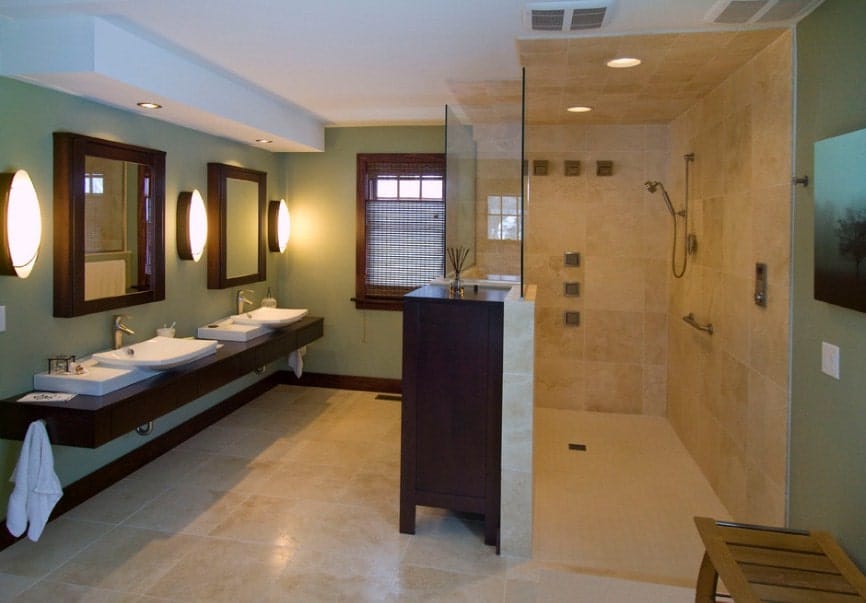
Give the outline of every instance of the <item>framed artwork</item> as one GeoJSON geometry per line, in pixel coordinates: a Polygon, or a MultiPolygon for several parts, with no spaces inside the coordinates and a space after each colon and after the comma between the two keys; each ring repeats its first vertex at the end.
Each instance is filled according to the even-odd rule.
{"type": "Polygon", "coordinates": [[[866,128],[816,142],[814,148],[815,249],[814,295],[816,299],[866,313],[866,128]]]}

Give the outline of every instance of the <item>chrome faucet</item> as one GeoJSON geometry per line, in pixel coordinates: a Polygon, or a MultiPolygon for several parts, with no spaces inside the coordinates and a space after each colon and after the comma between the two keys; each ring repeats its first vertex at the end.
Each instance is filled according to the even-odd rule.
{"type": "Polygon", "coordinates": [[[253,306],[253,301],[244,294],[251,294],[255,293],[251,290],[243,289],[238,290],[236,299],[237,303],[237,315],[242,314],[244,311],[245,305],[253,306]]]}
{"type": "Polygon", "coordinates": [[[132,335],[136,332],[124,324],[123,320],[130,317],[127,315],[115,315],[113,328],[114,348],[112,349],[120,349],[123,345],[123,333],[132,335]]]}

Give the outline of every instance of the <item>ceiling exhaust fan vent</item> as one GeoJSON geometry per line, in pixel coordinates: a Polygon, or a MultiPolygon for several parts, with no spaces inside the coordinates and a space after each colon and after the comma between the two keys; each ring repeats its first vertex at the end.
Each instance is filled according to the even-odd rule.
{"type": "Polygon", "coordinates": [[[525,12],[525,24],[531,31],[542,32],[570,32],[601,28],[605,23],[614,0],[573,0],[560,2],[540,2],[527,5],[525,12]]]}
{"type": "Polygon", "coordinates": [[[705,17],[705,21],[723,24],[779,23],[794,20],[798,20],[807,14],[819,4],[822,0],[719,0],[710,9],[705,17]]]}
{"type": "Polygon", "coordinates": [[[607,9],[603,8],[598,8],[576,9],[572,11],[572,15],[570,27],[571,31],[600,28],[603,24],[607,9]]]}
{"type": "Polygon", "coordinates": [[[531,13],[531,29],[534,31],[562,31],[565,18],[565,12],[562,8],[558,10],[533,10],[531,13]]]}
{"type": "Polygon", "coordinates": [[[785,21],[795,18],[800,18],[805,15],[807,9],[814,8],[817,3],[813,0],[777,0],[758,20],[758,22],[766,22],[785,21]]]}

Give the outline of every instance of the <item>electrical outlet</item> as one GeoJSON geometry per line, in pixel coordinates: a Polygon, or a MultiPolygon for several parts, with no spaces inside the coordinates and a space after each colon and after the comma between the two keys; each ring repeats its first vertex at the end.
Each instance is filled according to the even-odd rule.
{"type": "Polygon", "coordinates": [[[839,367],[840,363],[840,350],[838,346],[826,342],[822,342],[822,355],[821,368],[822,372],[836,379],[840,379],[840,371],[839,367]]]}
{"type": "Polygon", "coordinates": [[[0,332],[6,332],[6,306],[0,306],[0,332]]]}

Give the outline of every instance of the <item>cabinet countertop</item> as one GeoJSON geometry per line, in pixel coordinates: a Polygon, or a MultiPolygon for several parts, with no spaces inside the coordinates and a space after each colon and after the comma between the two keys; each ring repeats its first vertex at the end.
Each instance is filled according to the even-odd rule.
{"type": "Polygon", "coordinates": [[[221,341],[216,353],[172,370],[163,371],[152,377],[110,393],[100,396],[79,394],[65,402],[18,402],[23,393],[10,399],[0,400],[0,438],[22,440],[31,421],[44,420],[53,444],[95,448],[220,387],[322,336],[323,332],[323,318],[308,316],[289,326],[246,342],[221,341]]]}

